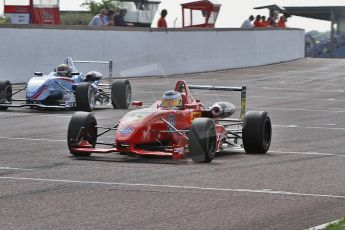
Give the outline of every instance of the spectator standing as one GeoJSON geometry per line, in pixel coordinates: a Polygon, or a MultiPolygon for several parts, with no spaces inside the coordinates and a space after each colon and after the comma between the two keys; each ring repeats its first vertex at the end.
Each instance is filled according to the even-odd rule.
{"type": "Polygon", "coordinates": [[[125,9],[120,9],[120,11],[116,14],[114,16],[114,20],[115,26],[123,26],[121,27],[133,26],[133,24],[129,23],[127,23],[124,19],[125,15],[127,14],[127,10],[125,9]]]}
{"type": "Polygon", "coordinates": [[[264,27],[264,26],[261,20],[261,15],[257,15],[255,20],[254,23],[254,27],[264,27]]]}
{"type": "Polygon", "coordinates": [[[284,16],[281,16],[277,24],[278,27],[281,28],[286,28],[286,23],[285,25],[286,19],[284,16]]]}
{"type": "Polygon", "coordinates": [[[250,23],[254,20],[254,16],[252,15],[250,15],[250,17],[244,21],[242,25],[241,24],[241,28],[248,29],[254,28],[252,27],[254,26],[250,23]]]}
{"type": "Polygon", "coordinates": [[[165,17],[166,17],[168,13],[166,9],[163,9],[161,12],[161,16],[157,23],[157,27],[160,28],[167,28],[167,23],[165,19],[165,17]]]}
{"type": "Polygon", "coordinates": [[[272,19],[272,26],[277,27],[277,22],[279,14],[279,12],[278,11],[274,11],[272,15],[270,16],[272,19]]]}
{"type": "Polygon", "coordinates": [[[110,26],[114,26],[114,14],[115,14],[114,10],[110,9],[110,11],[109,9],[105,17],[104,18],[105,25],[110,26]]]}
{"type": "Polygon", "coordinates": [[[102,26],[106,25],[104,19],[107,13],[108,12],[104,9],[101,9],[99,14],[95,15],[91,20],[89,23],[90,26],[102,26]]]}
{"type": "Polygon", "coordinates": [[[261,22],[263,27],[267,27],[268,26],[268,22],[266,21],[266,17],[264,16],[261,17],[261,22]]]}
{"type": "Polygon", "coordinates": [[[271,27],[275,25],[274,24],[272,17],[268,17],[267,22],[266,20],[267,24],[267,27],[271,27]]]}

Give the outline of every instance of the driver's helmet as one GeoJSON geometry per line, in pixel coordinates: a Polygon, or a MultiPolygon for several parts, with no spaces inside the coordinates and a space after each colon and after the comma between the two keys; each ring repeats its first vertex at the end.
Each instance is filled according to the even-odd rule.
{"type": "Polygon", "coordinates": [[[70,77],[72,71],[70,66],[66,64],[61,64],[56,68],[56,72],[58,76],[70,77]]]}
{"type": "Polygon", "coordinates": [[[163,94],[162,100],[161,107],[165,109],[175,109],[177,110],[182,108],[182,98],[181,93],[177,92],[178,91],[169,90],[163,94]]]}

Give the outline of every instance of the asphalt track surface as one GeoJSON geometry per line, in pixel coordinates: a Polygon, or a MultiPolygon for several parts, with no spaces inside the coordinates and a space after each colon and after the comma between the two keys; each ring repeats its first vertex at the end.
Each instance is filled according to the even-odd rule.
{"type": "MultiPolygon", "coordinates": [[[[195,164],[189,158],[179,161],[151,158],[134,158],[113,154],[103,155],[97,154],[81,159],[70,156],[66,144],[67,126],[73,111],[38,111],[26,109],[11,109],[0,113],[0,229],[259,229],[303,229],[345,217],[345,72],[345,59],[306,59],[293,62],[263,67],[159,78],[131,79],[134,100],[142,100],[146,106],[159,99],[164,91],[172,88],[178,79],[184,79],[191,84],[210,84],[226,86],[247,86],[247,110],[264,110],[268,112],[273,124],[273,138],[269,153],[265,155],[253,155],[242,153],[221,153],[209,164],[195,164]]],[[[193,94],[207,105],[223,100],[239,105],[240,97],[238,93],[193,90],[193,94]]],[[[114,110],[109,105],[97,109],[94,113],[100,125],[109,127],[128,111],[114,110]]],[[[111,140],[112,134],[104,138],[111,140]]]]}

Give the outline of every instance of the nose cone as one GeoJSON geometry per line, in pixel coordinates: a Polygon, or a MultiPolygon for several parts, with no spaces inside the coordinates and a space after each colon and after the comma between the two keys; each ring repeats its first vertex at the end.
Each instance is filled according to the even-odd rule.
{"type": "Polygon", "coordinates": [[[152,122],[151,118],[155,112],[156,111],[150,108],[144,108],[146,109],[133,110],[127,113],[121,120],[115,136],[117,142],[125,142],[129,141],[133,142],[137,141],[141,138],[143,129],[147,126],[147,124],[152,122]]]}
{"type": "Polygon", "coordinates": [[[46,89],[48,85],[47,83],[47,79],[45,79],[41,77],[33,77],[27,84],[26,91],[26,95],[28,99],[35,98],[36,98],[42,94],[45,89],[46,89]]]}

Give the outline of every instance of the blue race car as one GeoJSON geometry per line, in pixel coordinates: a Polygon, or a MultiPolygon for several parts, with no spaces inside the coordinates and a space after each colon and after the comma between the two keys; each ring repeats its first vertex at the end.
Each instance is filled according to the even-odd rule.
{"type": "Polygon", "coordinates": [[[127,109],[131,103],[131,86],[128,80],[122,79],[112,81],[112,61],[107,62],[91,61],[74,61],[69,57],[65,59],[64,64],[59,65],[55,70],[47,75],[43,75],[40,71],[35,73],[36,76],[31,78],[26,84],[24,88],[17,89],[14,93],[10,81],[0,81],[0,110],[6,110],[10,107],[25,107],[41,109],[75,109],[79,111],[92,111],[96,104],[107,104],[111,102],[115,109],[127,109]],[[109,84],[101,84],[100,82],[103,76],[100,72],[92,71],[85,75],[79,72],[73,63],[90,63],[109,64],[109,84]],[[25,89],[25,99],[13,99],[12,96],[25,89]]]}

